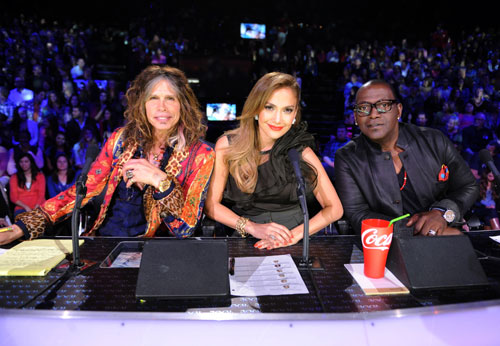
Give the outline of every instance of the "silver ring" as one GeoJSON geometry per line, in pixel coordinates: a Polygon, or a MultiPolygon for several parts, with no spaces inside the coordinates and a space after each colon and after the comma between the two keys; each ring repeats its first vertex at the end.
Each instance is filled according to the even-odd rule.
{"type": "Polygon", "coordinates": [[[434,230],[432,228],[430,231],[429,229],[428,235],[433,236],[434,236],[438,233],[434,230]]]}
{"type": "Polygon", "coordinates": [[[127,170],[126,172],[126,176],[128,179],[132,179],[134,175],[133,170],[127,170]]]}
{"type": "Polygon", "coordinates": [[[270,237],[273,241],[274,240],[276,239],[274,235],[270,235],[270,237]]]}

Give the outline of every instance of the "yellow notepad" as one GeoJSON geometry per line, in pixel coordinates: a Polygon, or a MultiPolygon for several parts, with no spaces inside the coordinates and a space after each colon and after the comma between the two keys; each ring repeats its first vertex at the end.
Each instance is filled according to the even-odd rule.
{"type": "MultiPolygon", "coordinates": [[[[71,239],[66,239],[62,240],[56,239],[34,239],[36,240],[22,242],[9,250],[0,256],[0,276],[44,276],[53,268],[66,257],[67,254],[72,253],[72,243],[71,239]]],[[[84,241],[80,239],[79,244],[81,245],[84,241]]]]}

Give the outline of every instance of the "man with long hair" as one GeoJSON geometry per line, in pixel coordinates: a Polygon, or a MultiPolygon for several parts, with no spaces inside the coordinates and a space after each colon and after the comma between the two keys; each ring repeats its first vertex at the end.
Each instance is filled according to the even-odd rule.
{"type": "MultiPolygon", "coordinates": [[[[201,218],[207,187],[211,176],[215,156],[212,148],[201,141],[205,128],[198,102],[183,72],[173,67],[150,66],[142,71],[134,80],[127,92],[128,107],[125,113],[126,125],[116,130],[104,145],[88,174],[86,196],[83,200],[83,206],[93,202],[97,204],[98,214],[94,223],[85,235],[154,237],[162,224],[171,235],[180,238],[192,236],[201,218]]],[[[6,243],[21,237],[28,239],[39,237],[48,226],[63,220],[72,212],[75,201],[75,187],[73,186],[30,212],[19,215],[11,229],[0,234],[0,243],[6,243]]]]}

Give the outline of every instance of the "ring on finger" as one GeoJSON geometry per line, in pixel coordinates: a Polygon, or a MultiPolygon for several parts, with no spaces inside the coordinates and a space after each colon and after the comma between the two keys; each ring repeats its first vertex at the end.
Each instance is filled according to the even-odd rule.
{"type": "Polygon", "coordinates": [[[126,176],[128,179],[132,179],[134,175],[133,170],[127,170],[126,172],[126,176]]]}
{"type": "Polygon", "coordinates": [[[428,233],[429,236],[435,236],[437,233],[435,230],[431,229],[430,229],[428,233]]]}
{"type": "Polygon", "coordinates": [[[270,237],[273,241],[274,240],[277,238],[273,235],[270,235],[270,237]]]}

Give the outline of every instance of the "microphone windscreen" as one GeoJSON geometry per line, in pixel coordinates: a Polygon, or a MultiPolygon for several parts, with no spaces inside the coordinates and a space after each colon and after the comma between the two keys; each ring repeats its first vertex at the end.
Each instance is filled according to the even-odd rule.
{"type": "Polygon", "coordinates": [[[288,156],[291,162],[298,162],[299,160],[299,155],[296,149],[295,148],[291,148],[288,152],[288,156]]]}
{"type": "Polygon", "coordinates": [[[487,162],[492,161],[492,157],[490,152],[486,149],[481,149],[479,152],[479,157],[482,163],[486,164],[487,162]]]}
{"type": "Polygon", "coordinates": [[[86,160],[90,160],[89,159],[93,162],[98,155],[100,150],[98,146],[95,144],[93,143],[88,145],[86,152],[86,160]]]}

